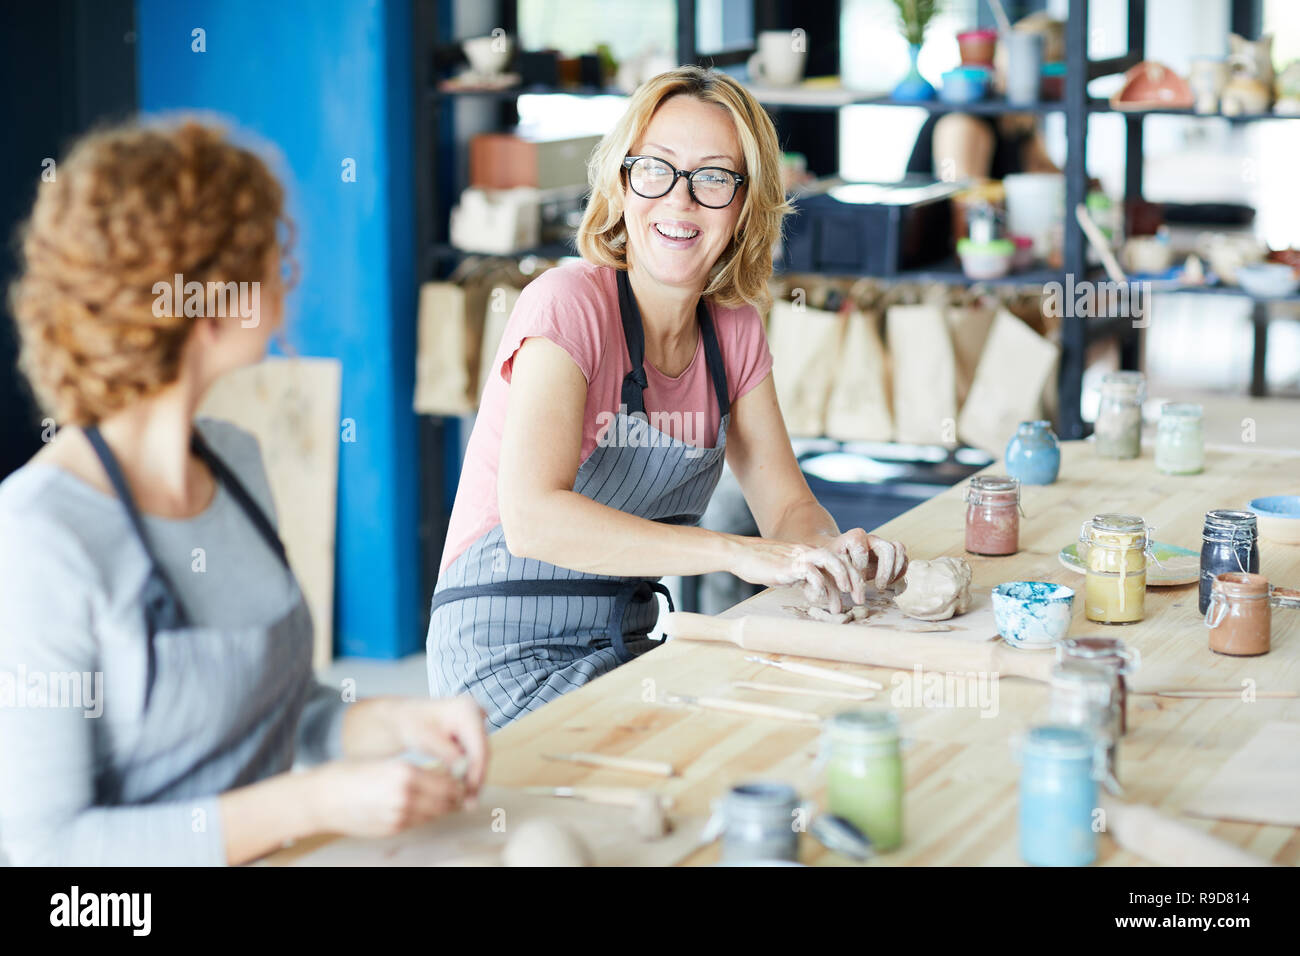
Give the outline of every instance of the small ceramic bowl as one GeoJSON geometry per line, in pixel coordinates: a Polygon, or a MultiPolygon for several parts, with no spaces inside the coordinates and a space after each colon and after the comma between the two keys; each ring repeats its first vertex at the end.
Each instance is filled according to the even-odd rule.
{"type": "Polygon", "coordinates": [[[1270,542],[1291,545],[1300,545],[1300,495],[1278,495],[1252,499],[1247,508],[1256,514],[1259,537],[1270,542]]]}
{"type": "Polygon", "coordinates": [[[989,76],[989,71],[981,67],[963,66],[942,74],[942,84],[939,91],[940,100],[953,104],[964,104],[982,100],[987,92],[989,76]]]}
{"type": "Polygon", "coordinates": [[[1010,270],[1016,249],[1015,245],[1011,240],[1001,239],[983,243],[978,243],[968,239],[960,239],[957,244],[957,249],[965,277],[974,280],[998,279],[1006,276],[1010,270]]]}
{"type": "Polygon", "coordinates": [[[999,633],[1009,645],[1026,649],[1045,649],[1053,647],[1066,636],[1072,617],[1072,604],[1075,593],[1071,588],[1050,582],[1032,581],[1018,581],[1001,584],[992,589],[992,604],[999,633]]]}
{"type": "Polygon", "coordinates": [[[1279,297],[1294,294],[1300,286],[1300,282],[1289,265],[1278,263],[1256,263],[1239,266],[1236,270],[1236,279],[1241,288],[1252,296],[1263,298],[1279,297]]]}

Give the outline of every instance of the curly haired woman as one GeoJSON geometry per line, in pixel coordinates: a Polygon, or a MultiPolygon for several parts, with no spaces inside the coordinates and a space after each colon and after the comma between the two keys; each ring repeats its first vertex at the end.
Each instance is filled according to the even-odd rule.
{"type": "Polygon", "coordinates": [[[812,495],[794,457],[771,378],[772,361],[757,306],[765,305],[773,248],[787,209],[780,179],[780,150],[772,121],[748,92],[726,74],[686,66],[654,77],[635,93],[623,118],[597,148],[588,167],[591,195],[578,235],[583,261],[553,269],[526,286],[508,323],[468,446],[433,602],[427,642],[430,686],[435,695],[471,691],[497,728],[651,648],[660,576],[728,571],[756,585],[802,585],[807,599],[839,611],[842,591],[863,601],[868,578],[882,588],[904,573],[904,548],[855,528],[843,534],[812,495]],[[697,527],[722,472],[725,455],[763,535],[749,538],[697,527]]]}
{"type": "Polygon", "coordinates": [[[275,528],[273,503],[256,441],[231,425],[194,418],[205,393],[223,372],[259,361],[281,319],[289,229],[281,186],[260,158],[206,125],[186,121],[168,126],[124,127],[87,136],[60,165],[55,182],[43,182],[21,242],[23,266],[10,298],[21,339],[21,364],[45,409],[63,428],[42,451],[0,485],[0,839],[14,864],[234,864],[254,859],[292,839],[320,832],[385,835],[456,808],[478,791],[487,755],[482,714],[473,701],[384,698],[349,704],[311,675],[311,619],[275,528]],[[257,290],[239,301],[260,306],[255,314],[206,313],[210,298],[188,294],[196,290],[257,290]],[[409,749],[468,765],[464,778],[396,759],[409,749]],[[181,278],[184,301],[162,294],[181,278]],[[319,766],[292,774],[294,759],[319,766]]]}

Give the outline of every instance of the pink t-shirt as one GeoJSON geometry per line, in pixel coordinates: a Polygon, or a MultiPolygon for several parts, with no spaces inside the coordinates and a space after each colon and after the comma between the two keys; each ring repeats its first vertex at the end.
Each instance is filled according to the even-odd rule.
{"type": "MultiPolygon", "coordinates": [[[[465,457],[441,563],[444,571],[472,542],[499,523],[497,473],[513,358],[524,339],[541,335],[563,348],[582,371],[588,385],[580,459],[585,461],[619,409],[622,381],[631,368],[619,312],[615,269],[577,260],[551,269],[529,284],[522,292],[509,319],[493,364],[500,371],[486,384],[465,457]]],[[[644,401],[652,425],[679,440],[700,447],[715,447],[721,417],[708,371],[701,335],[692,363],[676,378],[662,374],[647,361],[644,401]]],[[[772,361],[760,315],[749,305],[736,308],[710,307],[733,403],[759,383],[771,372],[772,361]]]]}

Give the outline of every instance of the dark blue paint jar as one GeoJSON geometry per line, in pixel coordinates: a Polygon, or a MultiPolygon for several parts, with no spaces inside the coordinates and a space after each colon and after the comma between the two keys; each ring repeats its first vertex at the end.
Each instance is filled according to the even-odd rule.
{"type": "Polygon", "coordinates": [[[1232,572],[1243,573],[1259,573],[1258,533],[1256,515],[1250,511],[1216,510],[1206,513],[1200,562],[1199,597],[1199,612],[1204,615],[1208,607],[1214,579],[1218,574],[1232,572]]]}

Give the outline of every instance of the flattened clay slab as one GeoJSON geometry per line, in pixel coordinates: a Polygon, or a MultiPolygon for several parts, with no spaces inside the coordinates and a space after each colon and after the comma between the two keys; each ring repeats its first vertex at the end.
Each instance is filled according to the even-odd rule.
{"type": "MultiPolygon", "coordinates": [[[[863,640],[870,640],[873,632],[881,630],[897,633],[917,634],[921,640],[926,633],[943,633],[946,637],[976,641],[991,640],[997,635],[989,588],[971,588],[971,606],[966,613],[942,622],[927,622],[909,618],[895,606],[891,589],[880,592],[869,586],[865,606],[872,610],[865,621],[847,623],[842,626],[861,629],[863,640]]],[[[793,620],[812,620],[801,610],[808,606],[798,587],[771,588],[723,612],[721,618],[734,618],[749,615],[764,615],[793,620]]]]}

